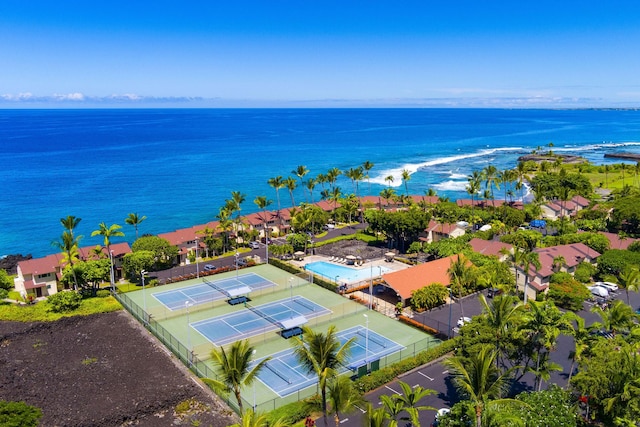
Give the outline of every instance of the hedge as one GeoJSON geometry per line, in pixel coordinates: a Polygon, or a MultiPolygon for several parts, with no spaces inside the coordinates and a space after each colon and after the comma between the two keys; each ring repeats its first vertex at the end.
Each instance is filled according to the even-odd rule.
{"type": "Polygon", "coordinates": [[[438,346],[422,352],[413,357],[408,358],[371,373],[354,381],[355,388],[361,392],[365,393],[375,389],[393,380],[399,375],[439,358],[453,351],[459,344],[457,337],[443,342],[438,346]]]}

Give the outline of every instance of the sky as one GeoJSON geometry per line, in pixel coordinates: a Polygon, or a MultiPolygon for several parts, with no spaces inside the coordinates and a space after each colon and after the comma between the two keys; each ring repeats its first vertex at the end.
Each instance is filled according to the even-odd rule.
{"type": "Polygon", "coordinates": [[[0,5],[0,108],[181,106],[186,107],[501,107],[513,108],[542,107],[640,107],[640,5],[635,1],[467,1],[287,0],[182,1],[112,0],[103,2],[59,0],[1,0],[0,5]]]}

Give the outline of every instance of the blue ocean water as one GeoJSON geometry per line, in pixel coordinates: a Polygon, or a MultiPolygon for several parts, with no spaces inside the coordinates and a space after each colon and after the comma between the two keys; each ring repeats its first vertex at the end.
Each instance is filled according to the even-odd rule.
{"type": "MultiPolygon", "coordinates": [[[[0,220],[0,254],[22,253],[42,256],[54,251],[50,244],[63,232],[58,219],[71,214],[83,219],[76,233],[84,235],[81,245],[101,244],[101,238],[89,236],[100,222],[120,223],[130,242],[136,237],[132,227],[124,225],[124,219],[130,211],[149,217],[140,227],[140,233],[160,233],[211,221],[234,190],[247,194],[242,213],[257,211],[253,199],[263,194],[274,201],[272,208],[277,207],[275,190],[266,183],[270,178],[280,175],[287,178],[298,165],[305,165],[313,177],[334,167],[344,170],[372,161],[371,184],[360,183],[360,195],[377,194],[388,184],[384,178],[392,174],[397,192],[405,192],[400,175],[403,168],[413,172],[407,186],[411,194],[422,194],[430,188],[453,199],[466,196],[466,175],[491,163],[500,169],[515,167],[517,157],[553,141],[554,151],[584,155],[595,163],[605,163],[604,152],[640,150],[640,112],[627,110],[509,110],[487,109],[196,109],[102,109],[98,110],[0,110],[0,145],[3,153],[0,170],[3,193],[0,220]]],[[[294,193],[295,203],[309,199],[307,190],[297,189],[294,193]]],[[[291,207],[289,192],[280,190],[281,207],[291,207]]],[[[339,183],[344,192],[353,192],[352,182],[343,177],[339,183]]],[[[319,201],[321,186],[314,191],[314,201],[319,201]]]]}

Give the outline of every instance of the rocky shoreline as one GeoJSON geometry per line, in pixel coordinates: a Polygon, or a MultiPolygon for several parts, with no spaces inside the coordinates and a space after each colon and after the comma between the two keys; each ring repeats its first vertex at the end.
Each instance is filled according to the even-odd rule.
{"type": "Polygon", "coordinates": [[[640,162],[640,154],[625,152],[621,152],[619,153],[608,153],[604,154],[605,159],[606,158],[614,158],[626,160],[630,160],[638,162],[640,162]]]}
{"type": "Polygon", "coordinates": [[[586,159],[580,156],[571,155],[567,155],[551,154],[546,153],[544,154],[529,154],[518,157],[519,162],[533,161],[537,163],[547,162],[554,163],[557,159],[561,159],[563,164],[570,164],[583,163],[587,161],[586,159]]]}

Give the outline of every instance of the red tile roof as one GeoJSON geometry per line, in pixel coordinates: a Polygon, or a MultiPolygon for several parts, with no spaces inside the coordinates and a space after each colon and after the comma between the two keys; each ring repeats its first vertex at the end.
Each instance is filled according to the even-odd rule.
{"type": "Polygon", "coordinates": [[[529,274],[544,277],[550,276],[553,272],[553,259],[561,256],[564,258],[566,267],[572,268],[576,266],[585,259],[590,261],[600,256],[600,254],[582,243],[573,243],[575,244],[562,245],[544,248],[540,248],[533,250],[538,254],[541,267],[537,270],[532,266],[529,274]]]}
{"type": "Polygon", "coordinates": [[[615,233],[605,232],[599,232],[603,235],[608,239],[610,244],[609,249],[617,249],[626,250],[630,244],[639,240],[635,238],[625,238],[621,239],[619,235],[615,233]]]}
{"type": "Polygon", "coordinates": [[[427,227],[426,232],[434,232],[446,235],[448,235],[458,227],[455,223],[446,223],[442,224],[434,220],[430,220],[430,221],[427,227]]]}
{"type": "Polygon", "coordinates": [[[513,251],[513,246],[509,244],[498,241],[490,241],[477,238],[472,238],[469,242],[474,252],[486,255],[494,255],[500,257],[504,255],[501,252],[503,249],[509,251],[513,251]]]}
{"type": "Polygon", "coordinates": [[[410,298],[412,291],[416,290],[434,283],[439,283],[445,286],[449,286],[450,282],[449,274],[447,272],[452,262],[456,260],[458,255],[452,256],[421,264],[402,270],[396,272],[384,274],[383,278],[387,284],[399,294],[404,299],[410,298]]]}

